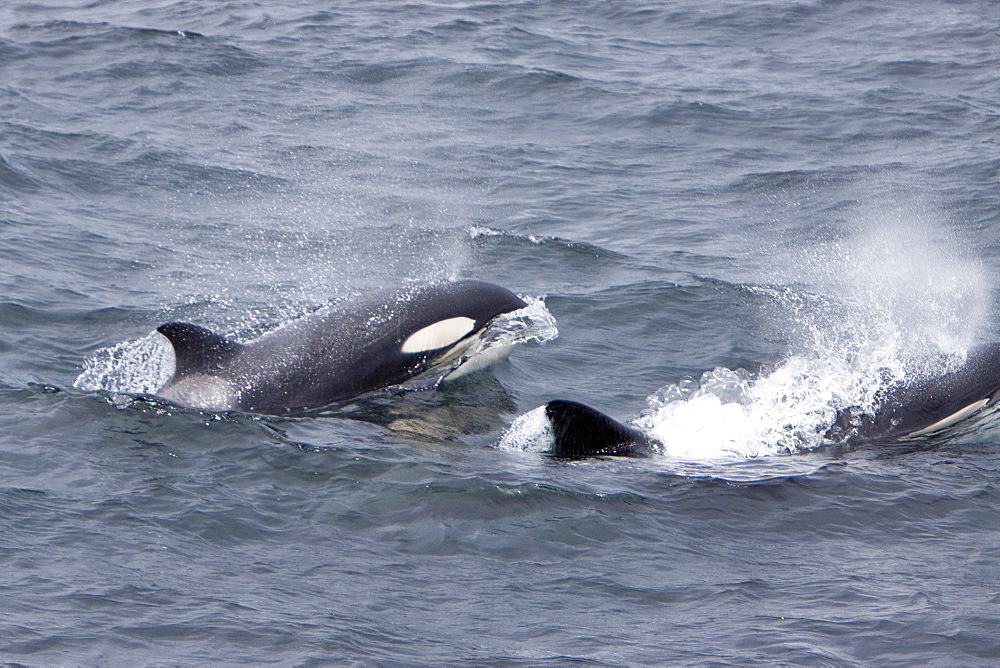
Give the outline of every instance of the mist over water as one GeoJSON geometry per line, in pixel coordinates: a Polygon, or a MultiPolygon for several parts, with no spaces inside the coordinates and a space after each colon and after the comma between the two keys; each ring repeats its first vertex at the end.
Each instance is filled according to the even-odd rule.
{"type": "Polygon", "coordinates": [[[309,230],[303,222],[292,219],[279,231],[250,231],[232,241],[225,253],[214,253],[201,247],[202,241],[192,243],[182,260],[182,266],[167,277],[165,283],[173,291],[176,304],[190,306],[197,315],[226,330],[233,332],[260,326],[262,322],[284,321],[336,300],[351,298],[372,290],[387,289],[413,281],[453,280],[460,277],[468,262],[468,252],[459,234],[405,227],[387,229],[364,227],[347,230],[309,230]]]}
{"type": "Polygon", "coordinates": [[[800,285],[824,298],[826,303],[787,304],[799,329],[796,344],[813,349],[887,345],[895,349],[904,361],[943,355],[960,356],[989,332],[993,279],[968,238],[959,235],[938,219],[893,205],[891,201],[880,207],[871,204],[857,213],[847,232],[841,237],[803,250],[800,258],[778,255],[788,263],[778,270],[784,285],[800,285]]]}

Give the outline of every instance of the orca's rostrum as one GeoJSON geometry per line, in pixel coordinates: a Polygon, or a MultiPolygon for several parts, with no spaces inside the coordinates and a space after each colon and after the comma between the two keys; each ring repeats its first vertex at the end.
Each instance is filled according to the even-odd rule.
{"type": "Polygon", "coordinates": [[[326,308],[292,321],[247,343],[240,343],[193,324],[172,321],[156,329],[171,342],[176,362],[173,376],[155,395],[182,405],[212,411],[235,410],[254,413],[281,415],[303,414],[372,391],[387,388],[433,371],[453,377],[488,364],[510,350],[502,346],[470,358],[476,343],[498,316],[527,307],[526,302],[506,288],[480,281],[462,280],[419,284],[396,290],[380,292],[326,308]]]}

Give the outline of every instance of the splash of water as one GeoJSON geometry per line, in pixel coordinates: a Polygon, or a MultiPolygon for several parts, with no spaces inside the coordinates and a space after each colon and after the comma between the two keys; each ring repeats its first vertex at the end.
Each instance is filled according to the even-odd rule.
{"type": "Polygon", "coordinates": [[[785,262],[779,276],[786,284],[809,285],[809,291],[788,287],[756,287],[750,289],[769,298],[790,336],[793,351],[788,358],[755,378],[743,370],[716,369],[662,388],[647,399],[648,407],[634,422],[661,442],[664,453],[672,457],[697,460],[804,452],[822,446],[839,410],[850,407],[873,411],[876,393],[884,386],[935,376],[960,365],[989,319],[990,279],[982,263],[942,229],[919,219],[906,219],[898,215],[884,218],[844,239],[819,245],[785,262]]]}
{"type": "Polygon", "coordinates": [[[170,341],[156,330],[138,340],[122,342],[114,346],[98,350],[85,361],[84,369],[74,382],[74,387],[86,391],[103,391],[115,394],[154,394],[172,378],[175,370],[175,357],[170,341]]]}
{"type": "Polygon", "coordinates": [[[531,342],[545,343],[558,337],[558,329],[555,318],[545,305],[543,297],[520,296],[526,303],[525,307],[511,312],[500,314],[493,322],[481,338],[473,354],[477,354],[493,347],[515,345],[531,342]]]}
{"type": "Polygon", "coordinates": [[[555,442],[551,425],[546,415],[546,406],[540,406],[517,417],[503,435],[496,446],[499,450],[542,453],[551,450],[555,442]]]}
{"type": "MultiPolygon", "coordinates": [[[[720,367],[664,386],[647,399],[647,408],[631,423],[651,435],[671,462],[702,462],[808,452],[830,442],[827,435],[840,410],[851,407],[873,412],[877,393],[886,386],[935,376],[960,365],[989,322],[991,280],[982,263],[943,229],[922,219],[883,211],[873,214],[851,235],[804,250],[774,252],[773,284],[746,288],[771,303],[769,318],[790,343],[790,353],[782,362],[757,374],[720,367]]],[[[497,445],[502,449],[544,451],[552,442],[541,408],[519,417],[497,445]]]]}

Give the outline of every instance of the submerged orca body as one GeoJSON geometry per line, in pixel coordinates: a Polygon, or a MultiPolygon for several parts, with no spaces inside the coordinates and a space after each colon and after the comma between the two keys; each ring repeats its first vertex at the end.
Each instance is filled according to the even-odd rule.
{"type": "MultiPolygon", "coordinates": [[[[865,443],[903,442],[934,436],[962,421],[990,410],[1000,403],[1000,343],[982,345],[970,352],[966,362],[956,370],[910,383],[899,383],[888,387],[877,396],[875,410],[870,415],[856,408],[842,409],[825,437],[834,442],[865,443]]],[[[642,431],[618,422],[609,416],[585,405],[570,401],[556,400],[545,405],[544,410],[553,438],[553,444],[546,454],[563,459],[578,459],[599,456],[645,457],[656,451],[656,441],[642,431]]]]}
{"type": "Polygon", "coordinates": [[[937,376],[924,378],[911,383],[898,383],[884,389],[876,398],[876,409],[873,414],[864,414],[853,408],[840,410],[836,423],[827,434],[833,439],[853,442],[876,441],[905,441],[932,436],[970,417],[977,415],[994,406],[1000,398],[1000,342],[974,347],[961,367],[937,376]]]}
{"type": "Polygon", "coordinates": [[[302,414],[376,390],[394,386],[434,369],[456,377],[480,361],[466,362],[464,357],[497,316],[526,307],[526,303],[507,289],[484,282],[467,280],[423,284],[406,289],[378,293],[361,299],[328,307],[284,325],[248,343],[238,343],[194,324],[171,322],[156,329],[171,342],[175,355],[175,375],[156,394],[160,397],[187,406],[213,411],[230,410],[279,415],[302,414]]]}

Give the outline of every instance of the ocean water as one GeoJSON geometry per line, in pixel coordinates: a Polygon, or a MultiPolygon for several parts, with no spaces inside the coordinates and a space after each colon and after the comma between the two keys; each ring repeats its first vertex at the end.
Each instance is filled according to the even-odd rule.
{"type": "Polygon", "coordinates": [[[840,402],[863,403],[887,379],[936,372],[1000,330],[1000,4],[984,0],[918,1],[375,3],[65,0],[0,6],[0,627],[0,661],[25,664],[423,664],[998,664],[1000,656],[1000,428],[987,421],[908,447],[834,447],[815,437],[840,402]],[[163,321],[184,319],[245,338],[332,301],[410,280],[486,279],[542,301],[558,323],[559,338],[518,346],[508,361],[435,390],[377,394],[323,418],[285,419],[184,410],[141,395],[94,391],[76,380],[109,348],[141,340],[163,321]],[[558,462],[510,444],[509,426],[555,397],[575,399],[655,431],[667,452],[653,459],[558,462]]]}

